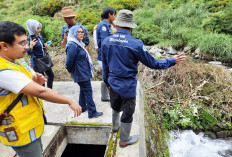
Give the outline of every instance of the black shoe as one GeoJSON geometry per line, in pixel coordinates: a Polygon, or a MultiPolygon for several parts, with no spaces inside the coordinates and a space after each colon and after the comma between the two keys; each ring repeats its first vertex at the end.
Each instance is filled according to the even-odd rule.
{"type": "Polygon", "coordinates": [[[102,98],[101,97],[101,101],[105,102],[110,101],[110,98],[108,97],[104,99],[102,98]]]}
{"type": "Polygon", "coordinates": [[[82,113],[86,112],[88,110],[86,109],[82,109],[82,113]]]}
{"type": "Polygon", "coordinates": [[[89,118],[96,118],[103,115],[103,112],[95,112],[94,114],[88,117],[89,118]]]}

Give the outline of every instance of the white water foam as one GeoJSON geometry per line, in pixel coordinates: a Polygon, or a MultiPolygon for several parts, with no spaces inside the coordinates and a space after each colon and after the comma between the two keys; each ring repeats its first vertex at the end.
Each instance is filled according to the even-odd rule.
{"type": "Polygon", "coordinates": [[[224,140],[218,139],[213,140],[207,137],[205,137],[203,133],[199,133],[197,136],[192,130],[188,130],[184,131],[171,131],[170,134],[169,146],[170,156],[173,157],[232,157],[232,143],[228,141],[224,140]]]}

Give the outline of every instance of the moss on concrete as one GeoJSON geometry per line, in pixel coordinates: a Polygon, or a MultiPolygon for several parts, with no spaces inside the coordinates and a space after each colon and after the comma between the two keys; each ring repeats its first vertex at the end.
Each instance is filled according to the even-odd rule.
{"type": "Polygon", "coordinates": [[[119,136],[119,131],[118,131],[115,139],[113,139],[113,138],[115,134],[116,133],[112,133],[108,146],[106,157],[115,157],[117,148],[117,143],[119,136]]]}
{"type": "Polygon", "coordinates": [[[97,126],[112,126],[112,124],[103,124],[95,123],[91,123],[87,122],[89,123],[75,122],[66,122],[65,125],[84,125],[97,126]]]}

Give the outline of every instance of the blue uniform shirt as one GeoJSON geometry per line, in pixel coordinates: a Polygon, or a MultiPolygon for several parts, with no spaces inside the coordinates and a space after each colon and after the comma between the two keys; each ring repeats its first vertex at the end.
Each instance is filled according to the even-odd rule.
{"type": "Polygon", "coordinates": [[[91,71],[91,70],[87,56],[86,51],[74,42],[69,42],[71,43],[67,43],[66,50],[67,55],[66,62],[65,66],[69,73],[70,71],[72,78],[73,78],[75,83],[80,82],[87,81],[91,79],[92,78],[91,71]]]}
{"type": "Polygon", "coordinates": [[[130,98],[136,96],[136,92],[137,80],[136,76],[138,71],[137,69],[137,65],[139,61],[145,65],[153,69],[166,69],[176,64],[174,58],[169,58],[165,60],[156,60],[146,49],[142,41],[136,39],[130,35],[128,30],[123,29],[119,29],[115,34],[111,36],[106,38],[102,43],[102,52],[103,74],[103,79],[106,83],[108,85],[121,96],[130,98]]]}
{"type": "Polygon", "coordinates": [[[104,19],[98,24],[97,29],[97,37],[98,53],[98,58],[96,58],[100,61],[102,61],[101,55],[102,51],[101,48],[102,41],[107,37],[113,35],[111,28],[111,25],[104,19]]]}
{"type": "MultiPolygon", "coordinates": [[[[68,32],[71,27],[71,26],[68,25],[68,24],[64,24],[66,25],[62,26],[61,31],[61,41],[63,41],[63,37],[66,32],[68,32]]],[[[90,45],[89,44],[89,38],[87,29],[84,27],[84,32],[85,34],[84,35],[83,42],[85,45],[86,46],[90,45]]],[[[76,25],[80,25],[77,21],[74,26],[76,25]]]]}

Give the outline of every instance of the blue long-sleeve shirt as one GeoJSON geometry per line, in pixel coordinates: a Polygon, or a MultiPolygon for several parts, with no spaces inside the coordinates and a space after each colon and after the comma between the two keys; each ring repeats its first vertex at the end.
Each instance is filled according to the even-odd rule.
{"type": "MultiPolygon", "coordinates": [[[[34,67],[35,67],[34,60],[35,57],[34,56],[38,57],[42,57],[44,55],[45,47],[44,42],[42,38],[42,36],[37,36],[36,38],[37,42],[34,46],[32,50],[31,50],[29,47],[27,51],[28,53],[31,57],[31,66],[34,67]]],[[[31,37],[31,35],[29,35],[27,39],[28,41],[28,45],[30,45],[31,37]]]]}
{"type": "Polygon", "coordinates": [[[115,91],[120,95],[124,97],[136,97],[136,92],[137,80],[136,76],[138,72],[137,65],[139,61],[145,65],[153,69],[166,69],[171,66],[175,65],[175,58],[169,58],[165,60],[156,60],[147,50],[144,45],[142,41],[136,39],[130,35],[128,30],[123,29],[119,29],[115,34],[111,36],[106,38],[102,43],[102,52],[103,74],[103,79],[106,83],[108,85],[115,91]]]}
{"type": "Polygon", "coordinates": [[[89,63],[86,52],[85,50],[75,43],[73,42],[68,42],[66,48],[66,54],[67,52],[66,62],[65,66],[69,73],[71,73],[72,78],[73,78],[75,83],[80,82],[87,81],[91,79],[92,77],[91,73],[91,69],[89,63]]]}
{"type": "Polygon", "coordinates": [[[98,24],[97,29],[97,37],[98,53],[98,58],[96,58],[100,61],[102,61],[101,55],[102,51],[101,46],[103,40],[107,37],[113,35],[111,28],[111,25],[104,19],[98,24]]]}
{"type": "MultiPolygon", "coordinates": [[[[66,25],[62,26],[61,31],[61,41],[63,41],[64,34],[69,31],[69,30],[72,26],[67,25],[69,24],[64,24],[66,25]]],[[[84,27],[84,32],[85,34],[84,35],[83,42],[85,45],[86,46],[90,45],[89,44],[89,37],[87,29],[84,27]]],[[[75,25],[73,26],[77,25],[81,25],[76,21],[75,25]]]]}

